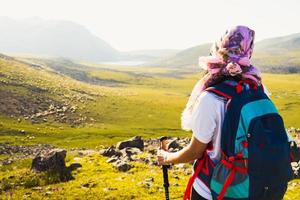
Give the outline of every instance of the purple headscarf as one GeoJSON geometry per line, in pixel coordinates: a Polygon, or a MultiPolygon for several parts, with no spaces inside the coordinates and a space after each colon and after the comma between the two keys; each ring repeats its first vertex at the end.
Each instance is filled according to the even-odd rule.
{"type": "Polygon", "coordinates": [[[219,40],[212,45],[210,53],[210,56],[202,57],[199,58],[199,64],[202,69],[207,70],[207,74],[200,80],[196,84],[191,94],[188,102],[182,114],[182,128],[185,130],[191,130],[191,120],[193,112],[193,108],[196,103],[198,103],[198,98],[208,85],[212,83],[216,80],[221,77],[228,76],[235,76],[239,75],[243,79],[247,79],[252,81],[259,85],[261,84],[261,76],[259,70],[250,63],[250,59],[253,51],[254,41],[255,32],[249,28],[245,26],[236,26],[227,30],[220,40],[219,40]]]}
{"type": "Polygon", "coordinates": [[[242,78],[254,80],[258,85],[260,82],[260,74],[258,70],[250,63],[250,59],[253,51],[254,41],[255,32],[249,28],[245,26],[237,26],[231,28],[225,32],[221,39],[213,44],[210,52],[211,56],[203,57],[199,57],[199,64],[203,69],[208,70],[209,74],[213,76],[216,74],[223,75],[229,75],[234,76],[238,74],[242,74],[242,78]]]}

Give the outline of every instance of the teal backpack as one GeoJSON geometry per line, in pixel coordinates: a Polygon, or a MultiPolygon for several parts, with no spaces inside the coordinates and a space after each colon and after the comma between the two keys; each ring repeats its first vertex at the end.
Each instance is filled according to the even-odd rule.
{"type": "MultiPolygon", "coordinates": [[[[227,100],[227,107],[221,133],[221,145],[222,157],[219,163],[214,163],[205,152],[202,158],[197,160],[194,165],[194,174],[190,179],[183,199],[190,199],[190,190],[194,181],[198,177],[210,190],[214,200],[278,200],[282,199],[286,191],[288,181],[292,179],[293,172],[291,166],[290,149],[286,132],[283,121],[276,108],[272,102],[264,92],[263,86],[258,86],[250,81],[240,81],[228,80],[207,88],[206,90],[227,100]]],[[[208,149],[213,147],[208,144],[208,149]]]]}

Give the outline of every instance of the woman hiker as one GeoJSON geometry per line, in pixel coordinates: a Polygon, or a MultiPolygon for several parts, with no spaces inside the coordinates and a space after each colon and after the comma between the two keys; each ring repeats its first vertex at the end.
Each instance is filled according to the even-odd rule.
{"type": "MultiPolygon", "coordinates": [[[[216,42],[211,46],[210,56],[199,58],[199,66],[207,72],[196,84],[193,89],[185,109],[182,114],[182,129],[192,131],[192,137],[189,145],[177,152],[173,153],[163,150],[159,151],[157,158],[160,165],[184,163],[194,161],[194,174],[190,179],[183,199],[201,200],[205,199],[209,200],[214,199],[282,199],[285,192],[287,183],[289,179],[289,171],[287,154],[282,154],[281,159],[272,164],[284,163],[283,168],[277,170],[285,171],[278,180],[270,180],[267,184],[265,181],[259,182],[251,176],[257,171],[262,171],[266,170],[267,175],[268,169],[259,168],[259,163],[252,162],[248,170],[248,158],[250,163],[252,158],[259,159],[254,156],[267,155],[259,152],[260,155],[253,153],[257,149],[251,143],[251,137],[246,134],[240,138],[250,137],[249,141],[244,138],[238,146],[243,148],[243,151],[237,151],[231,154],[229,140],[220,136],[223,128],[223,124],[227,109],[235,109],[237,103],[232,102],[230,106],[230,92],[235,95],[233,91],[229,91],[231,86],[238,93],[244,90],[255,88],[255,92],[261,88],[263,94],[257,94],[260,103],[265,103],[270,104],[265,100],[268,99],[266,90],[262,85],[261,75],[258,69],[250,63],[250,59],[253,51],[254,39],[254,31],[245,26],[236,26],[226,31],[224,35],[216,42]],[[281,181],[277,185],[275,191],[271,182],[281,181]],[[218,176],[225,176],[218,179],[224,179],[223,183],[217,184],[218,176]],[[226,83],[225,86],[219,83],[226,83]],[[216,175],[211,175],[214,171],[216,175]],[[215,167],[221,164],[221,167],[215,167]]],[[[267,114],[266,117],[261,121],[272,128],[272,119],[275,124],[279,124],[274,130],[284,132],[284,126],[275,113],[267,114]]],[[[279,153],[288,151],[285,146],[287,138],[284,133],[280,133],[281,138],[274,139],[274,141],[282,141],[277,146],[283,146],[279,153]]],[[[240,118],[232,119],[230,123],[237,124],[240,118]]],[[[249,115],[252,109],[264,110],[259,108],[250,108],[249,115]]],[[[251,100],[253,104],[258,104],[258,101],[251,100]]],[[[246,101],[250,96],[239,101],[246,101]]],[[[233,143],[237,144],[234,136],[233,143]]],[[[252,130],[255,131],[256,124],[252,130]]],[[[256,140],[254,135],[252,141],[256,140]]],[[[238,148],[233,145],[233,149],[238,148]]],[[[261,157],[263,160],[268,158],[261,157]]],[[[260,147],[263,148],[263,142],[260,147]]]]}

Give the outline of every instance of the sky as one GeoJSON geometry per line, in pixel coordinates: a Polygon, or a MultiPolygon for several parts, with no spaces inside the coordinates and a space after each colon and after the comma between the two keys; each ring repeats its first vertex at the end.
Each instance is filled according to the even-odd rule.
{"type": "Polygon", "coordinates": [[[35,17],[40,17],[44,19],[48,19],[69,20],[80,24],[88,28],[91,32],[107,42],[120,51],[127,51],[145,49],[183,49],[204,43],[217,40],[227,28],[236,25],[244,25],[248,26],[256,31],[256,41],[268,38],[300,32],[300,0],[185,0],[25,0],[0,0],[0,15],[20,19],[35,17]]]}

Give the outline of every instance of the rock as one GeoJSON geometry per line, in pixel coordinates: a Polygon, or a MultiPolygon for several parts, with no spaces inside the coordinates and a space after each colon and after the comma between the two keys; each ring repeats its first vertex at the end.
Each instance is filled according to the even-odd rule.
{"type": "Polygon", "coordinates": [[[140,136],[136,136],[128,140],[120,142],[117,145],[117,149],[121,150],[122,149],[126,148],[127,147],[135,147],[141,150],[142,152],[144,148],[144,143],[140,136]]]}
{"type": "MultiPolygon", "coordinates": [[[[38,152],[48,150],[54,148],[50,145],[45,144],[41,144],[30,146],[12,146],[8,144],[10,143],[0,143],[0,154],[6,154],[10,155],[9,157],[4,159],[0,160],[0,164],[11,164],[11,163],[21,159],[27,158],[27,157],[36,155],[38,152]]],[[[26,140],[33,139],[35,137],[27,135],[29,136],[26,136],[26,140]]]]}
{"type": "Polygon", "coordinates": [[[52,191],[48,191],[44,193],[46,194],[44,195],[50,195],[54,193],[52,191]]]}
{"type": "Polygon", "coordinates": [[[146,163],[144,164],[149,164],[151,160],[148,158],[140,158],[139,161],[146,163]]]}
{"type": "Polygon", "coordinates": [[[79,163],[72,163],[68,168],[72,171],[82,167],[83,166],[79,163]]]}
{"type": "Polygon", "coordinates": [[[116,156],[114,156],[110,158],[105,162],[110,163],[112,163],[117,161],[118,159],[118,157],[116,156]]]}
{"type": "Polygon", "coordinates": [[[157,153],[157,149],[150,149],[148,152],[149,154],[156,155],[157,153]]]}
{"type": "Polygon", "coordinates": [[[81,184],[81,187],[86,188],[92,188],[96,186],[96,183],[95,183],[91,181],[89,181],[89,182],[81,184]]]}
{"type": "Polygon", "coordinates": [[[112,188],[108,187],[110,188],[105,188],[103,189],[105,192],[118,190],[117,188],[112,188]]]}
{"type": "Polygon", "coordinates": [[[135,160],[129,155],[122,155],[124,156],[120,157],[120,161],[121,160],[125,162],[130,162],[135,160]]]}
{"type": "Polygon", "coordinates": [[[153,186],[149,183],[147,182],[143,183],[145,182],[141,183],[142,186],[146,188],[149,188],[153,186]]]}
{"type": "Polygon", "coordinates": [[[114,163],[113,164],[114,167],[120,171],[125,172],[130,170],[133,166],[128,163],[121,160],[118,161],[114,163]]]}
{"type": "Polygon", "coordinates": [[[25,130],[21,130],[20,133],[25,134],[26,133],[25,130]]]}
{"type": "Polygon", "coordinates": [[[8,159],[4,161],[1,163],[4,165],[10,165],[13,161],[10,159],[8,159]]]}
{"type": "Polygon", "coordinates": [[[82,149],[78,151],[78,155],[81,156],[85,156],[90,155],[96,152],[95,150],[87,149],[82,148],[82,149]]]}
{"type": "Polygon", "coordinates": [[[147,178],[143,181],[148,182],[154,182],[154,178],[152,177],[148,177],[150,178],[147,178]]]}
{"type": "Polygon", "coordinates": [[[33,190],[39,190],[37,191],[44,189],[42,187],[38,186],[36,187],[30,188],[33,190]]]}
{"type": "Polygon", "coordinates": [[[126,178],[122,176],[120,177],[118,177],[114,180],[121,181],[125,179],[126,178]]]}
{"type": "Polygon", "coordinates": [[[152,166],[158,166],[158,162],[156,161],[151,161],[149,164],[152,166]]]}
{"type": "Polygon", "coordinates": [[[142,153],[142,152],[139,148],[131,147],[127,147],[123,149],[122,148],[121,152],[123,156],[129,156],[129,157],[133,155],[136,155],[142,153]]]}
{"type": "Polygon", "coordinates": [[[107,157],[117,156],[121,156],[122,154],[120,151],[116,150],[112,147],[107,147],[109,148],[100,150],[100,154],[107,157]]]}
{"type": "Polygon", "coordinates": [[[168,149],[172,148],[173,149],[182,148],[177,142],[176,140],[174,140],[170,141],[170,143],[168,145],[168,149]]]}
{"type": "Polygon", "coordinates": [[[65,159],[67,151],[62,149],[54,149],[49,151],[43,152],[41,152],[36,155],[32,161],[32,164],[31,169],[37,171],[50,171],[48,170],[62,171],[66,168],[65,161],[65,159]]]}

